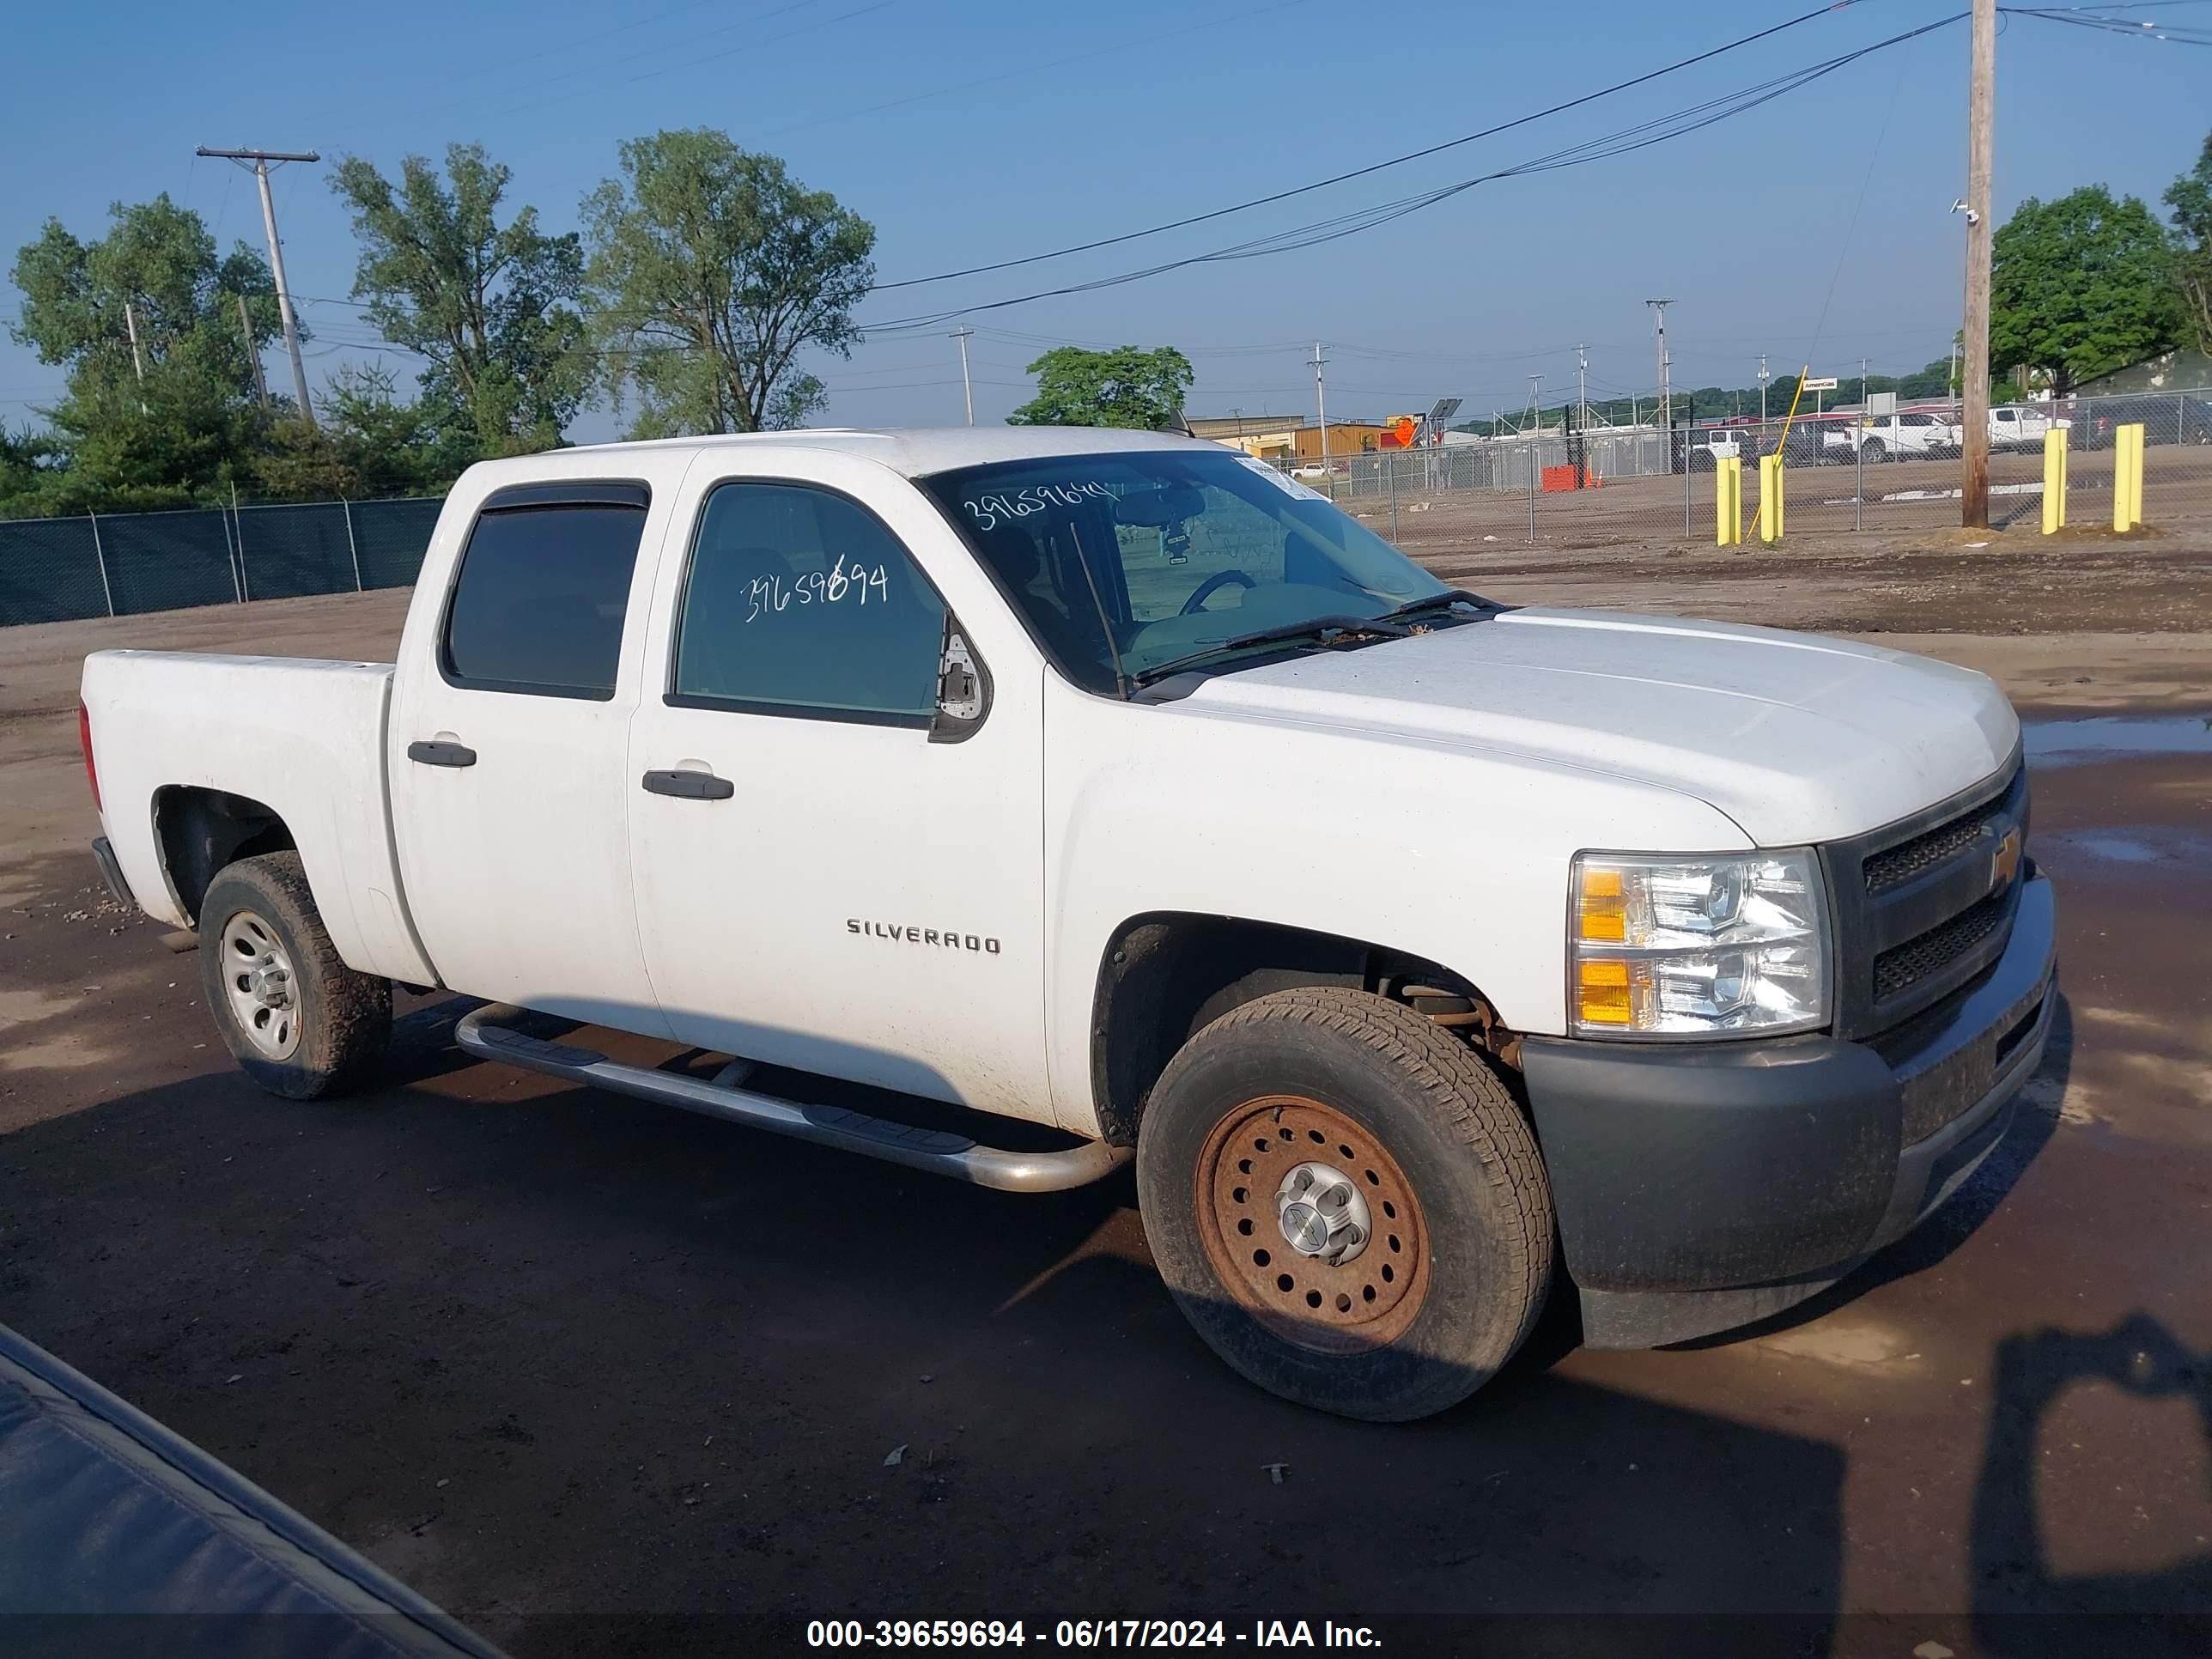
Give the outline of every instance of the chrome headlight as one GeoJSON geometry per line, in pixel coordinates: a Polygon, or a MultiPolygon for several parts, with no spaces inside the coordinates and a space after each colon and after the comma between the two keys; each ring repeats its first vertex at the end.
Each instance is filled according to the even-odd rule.
{"type": "Polygon", "coordinates": [[[1815,1028],[1830,1019],[1828,933],[1823,883],[1814,853],[1803,848],[1711,856],[1583,853],[1574,860],[1569,918],[1569,1021],[1577,1036],[1773,1035],[1815,1028]]]}

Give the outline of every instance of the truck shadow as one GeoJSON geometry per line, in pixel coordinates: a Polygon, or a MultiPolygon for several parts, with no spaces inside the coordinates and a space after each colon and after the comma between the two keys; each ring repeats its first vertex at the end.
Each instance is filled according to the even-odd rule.
{"type": "Polygon", "coordinates": [[[1995,1393],[1973,1508],[1974,1632],[1990,1654],[2008,1659],[2102,1650],[2200,1655],[2212,1649],[2212,1551],[2200,1551],[2160,1570],[2067,1572],[2054,1568],[2048,1514],[2059,1494],[2051,1449],[2042,1445],[2046,1420],[2069,1389],[2100,1383],[2129,1404],[2179,1401],[2194,1413],[2197,1445],[2165,1452],[2170,1461],[2212,1469],[2212,1353],[2192,1350],[2159,1320],[2138,1312],[2100,1334],[2046,1328],[2007,1336],[1997,1344],[1994,1364],[1995,1393]]]}

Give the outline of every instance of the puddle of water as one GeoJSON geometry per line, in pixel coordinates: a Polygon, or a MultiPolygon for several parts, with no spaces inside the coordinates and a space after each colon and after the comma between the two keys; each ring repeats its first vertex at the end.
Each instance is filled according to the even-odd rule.
{"type": "Polygon", "coordinates": [[[2191,830],[2158,825],[2126,825],[2035,833],[2034,843],[2037,858],[2059,869],[2081,869],[2091,863],[2126,866],[2171,864],[2212,865],[2212,835],[2191,830]]]}
{"type": "Polygon", "coordinates": [[[2023,743],[2030,763],[2048,768],[2148,756],[2212,754],[2212,716],[2192,714],[2148,716],[2111,716],[2023,721],[2023,743]]]}

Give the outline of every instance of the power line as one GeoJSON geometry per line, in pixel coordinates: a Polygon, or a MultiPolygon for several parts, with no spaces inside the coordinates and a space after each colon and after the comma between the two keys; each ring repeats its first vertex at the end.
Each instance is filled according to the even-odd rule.
{"type": "Polygon", "coordinates": [[[1967,15],[1962,11],[1731,94],[1497,171],[1221,248],[1099,278],[991,301],[951,307],[930,313],[861,325],[875,334],[913,331],[979,313],[1118,286],[1201,264],[1261,257],[1314,246],[1373,228],[1491,181],[1590,163],[1656,145],[1752,110],[1870,55],[1958,22],[1967,15]]]}
{"type": "Polygon", "coordinates": [[[1850,6],[1856,0],[1838,1],[1629,79],[1482,130],[1310,183],[1152,227],[1045,252],[923,276],[877,284],[871,291],[887,291],[1019,267],[1080,252],[1091,252],[1204,222],[1326,188],[1480,141],[1585,105],[1713,58],[1850,6]]]}

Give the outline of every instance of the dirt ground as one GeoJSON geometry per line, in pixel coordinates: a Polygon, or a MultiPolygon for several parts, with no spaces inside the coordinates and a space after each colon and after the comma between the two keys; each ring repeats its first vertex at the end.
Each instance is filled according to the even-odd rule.
{"type": "MultiPolygon", "coordinates": [[[[1152,1275],[1127,1180],[1048,1198],[993,1194],[466,1060],[449,1042],[454,1001],[409,1002],[385,1086],[342,1104],[278,1103],[241,1080],[198,1007],[198,968],[97,888],[71,705],[81,653],[118,644],[374,657],[392,653],[406,595],[383,593],[0,631],[0,1316],[305,1511],[519,1655],[790,1651],[810,1617],[1098,1618],[1226,1618],[1232,1646],[1264,1618],[1376,1625],[1399,1651],[1943,1655],[2212,1651],[2212,997],[2203,919],[2212,915],[2212,755],[2115,750],[2093,763],[2038,763],[2033,853],[2059,880],[2065,1005],[2057,1038],[2001,1152],[1930,1225],[1807,1308],[1755,1333],[1674,1352],[1590,1353],[1556,1317],[1507,1376],[1462,1408],[1422,1425],[1381,1429],[1314,1416],[1261,1395],[1212,1360],[1152,1275]]],[[[2126,714],[2185,746],[2212,708],[2212,541],[2172,536],[1960,549],[1936,536],[1771,552],[1501,547],[1452,532],[1442,510],[1405,538],[1449,577],[1501,598],[1661,610],[1861,633],[1990,671],[2036,722],[2126,714]]]]}

